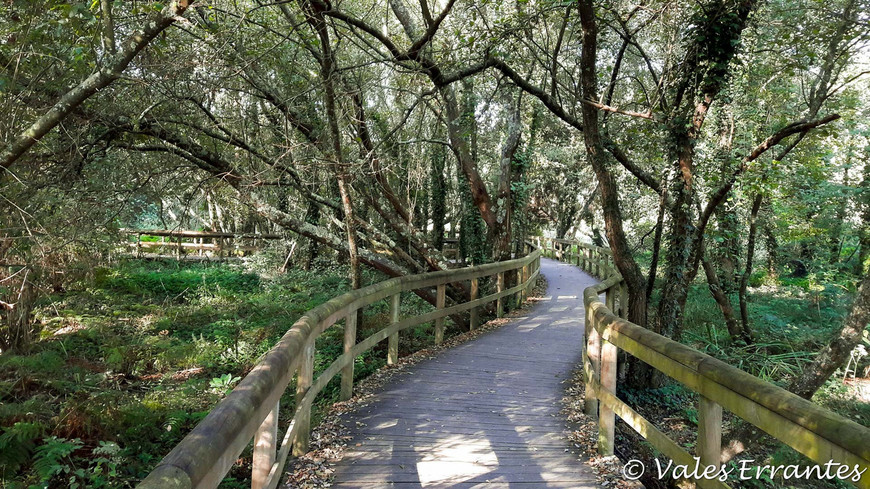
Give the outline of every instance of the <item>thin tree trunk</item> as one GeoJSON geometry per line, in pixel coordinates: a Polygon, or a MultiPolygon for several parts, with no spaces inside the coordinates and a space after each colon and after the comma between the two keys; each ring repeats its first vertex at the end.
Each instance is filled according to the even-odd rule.
{"type": "Polygon", "coordinates": [[[741,328],[736,319],[732,304],[720,283],[719,278],[713,265],[706,256],[702,256],[701,261],[707,279],[708,287],[720,310],[726,323],[727,328],[732,341],[742,337],[745,341],[750,342],[748,338],[743,337],[741,328]]]}
{"type": "Polygon", "coordinates": [[[763,194],[759,193],[754,197],[750,213],[750,225],[748,234],[745,267],[740,279],[738,294],[741,319],[742,329],[745,335],[751,338],[751,329],[748,316],[747,293],[748,283],[752,273],[754,254],[755,242],[757,231],[758,215],[763,199],[763,194]]]}
{"type": "Polygon", "coordinates": [[[649,303],[654,287],[656,278],[663,232],[664,226],[664,220],[667,198],[667,183],[663,177],[661,187],[661,195],[656,224],[651,261],[651,265],[649,271],[647,280],[646,299],[649,303]]]}
{"type": "Polygon", "coordinates": [[[351,199],[347,168],[343,160],[341,134],[339,129],[334,86],[336,73],[334,68],[335,64],[334,54],[331,48],[328,30],[324,17],[316,8],[312,8],[310,22],[319,36],[322,51],[321,66],[325,96],[324,101],[328,123],[331,135],[334,165],[340,197],[341,197],[348,248],[350,272],[351,289],[357,289],[361,287],[360,261],[353,204],[351,199]]]}

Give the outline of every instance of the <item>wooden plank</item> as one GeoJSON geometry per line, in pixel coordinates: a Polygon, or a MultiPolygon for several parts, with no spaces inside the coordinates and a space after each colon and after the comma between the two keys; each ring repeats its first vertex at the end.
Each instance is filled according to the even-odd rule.
{"type": "Polygon", "coordinates": [[[263,489],[268,483],[270,473],[276,458],[278,448],[277,443],[278,416],[279,412],[279,405],[277,402],[275,407],[267,416],[261,425],[255,438],[253,452],[251,484],[251,489],[263,489]]]}
{"type": "MultiPolygon", "coordinates": [[[[470,282],[470,298],[472,301],[479,298],[479,287],[478,278],[472,278],[470,282]]],[[[470,329],[473,330],[477,329],[478,325],[478,308],[472,308],[470,311],[470,329]]]]}
{"type": "MultiPolygon", "coordinates": [[[[701,395],[699,402],[698,415],[698,431],[696,447],[696,453],[699,458],[702,468],[711,466],[717,469],[722,466],[720,462],[722,433],[722,418],[723,414],[721,406],[701,395]]],[[[699,480],[698,485],[703,489],[715,489],[715,485],[711,484],[706,480],[699,480]]]]}
{"type": "MultiPolygon", "coordinates": [[[[398,362],[398,354],[399,332],[397,331],[389,336],[387,365],[392,365],[398,362]]],[[[396,294],[391,297],[391,324],[394,325],[399,323],[401,299],[401,294],[396,294]]]]}
{"type": "MultiPolygon", "coordinates": [[[[343,341],[343,349],[345,355],[349,354],[356,343],[357,325],[358,311],[351,311],[347,316],[345,320],[345,325],[343,341]]],[[[342,375],[340,397],[341,401],[346,401],[352,397],[353,389],[354,363],[351,359],[342,369],[342,375]]]]}
{"type": "MultiPolygon", "coordinates": [[[[441,344],[443,342],[445,325],[445,321],[444,317],[435,318],[435,336],[434,341],[436,346],[441,344]]],[[[437,286],[436,295],[436,309],[442,309],[445,307],[446,291],[446,284],[441,284],[437,286]]]]}
{"type": "MultiPolygon", "coordinates": [[[[559,414],[565,379],[569,378],[583,352],[576,347],[583,342],[583,311],[580,290],[594,280],[576,269],[560,270],[549,278],[553,299],[536,304],[529,316],[484,334],[470,342],[403,370],[377,392],[368,405],[343,416],[352,433],[344,459],[337,465],[334,487],[398,487],[406,483],[410,487],[498,487],[499,480],[513,487],[594,487],[595,483],[591,473],[570,450],[570,446],[562,434],[566,427],[564,417],[559,414]],[[556,318],[541,322],[540,317],[556,318]]],[[[524,281],[509,290],[502,290],[505,296],[522,291],[524,281]]],[[[544,270],[558,265],[546,261],[541,264],[544,270]]],[[[539,274],[530,268],[528,281],[539,274]]]]}
{"type": "Polygon", "coordinates": [[[310,434],[311,404],[302,402],[311,387],[313,378],[315,345],[315,340],[311,339],[306,344],[303,350],[297,377],[296,401],[297,407],[297,412],[295,417],[298,431],[295,439],[293,443],[293,456],[300,456],[308,452],[308,447],[310,434]]]}

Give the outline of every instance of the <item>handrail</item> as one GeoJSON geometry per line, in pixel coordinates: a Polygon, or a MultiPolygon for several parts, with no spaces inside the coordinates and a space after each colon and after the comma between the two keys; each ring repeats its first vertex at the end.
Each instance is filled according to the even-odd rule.
{"type": "Polygon", "coordinates": [[[431,321],[435,321],[435,343],[440,344],[443,339],[445,317],[470,310],[472,330],[478,326],[478,309],[487,303],[496,302],[497,316],[502,317],[506,299],[513,295],[518,304],[527,298],[529,288],[535,285],[539,272],[541,251],[526,244],[526,257],[472,267],[397,277],[340,295],[306,312],[262,358],[249,374],[177,445],[137,487],[141,489],[216,488],[245,448],[254,439],[252,477],[252,489],[273,488],[278,486],[288,454],[300,455],[308,450],[311,410],[316,395],[341,371],[341,400],[350,399],[353,388],[353,359],[388,338],[388,365],[398,361],[398,335],[402,330],[431,321]],[[340,319],[344,319],[344,352],[314,380],[313,375],[315,339],[340,319]],[[389,297],[391,306],[391,323],[359,343],[356,343],[357,310],[389,297]],[[436,288],[436,310],[400,320],[401,293],[424,289],[436,288]],[[278,435],[278,402],[295,375],[297,380],[296,401],[293,417],[279,444],[278,435]],[[447,284],[470,281],[470,299],[447,307],[446,290],[447,284]],[[479,298],[479,279],[496,275],[497,288],[495,293],[479,298]],[[521,273],[514,287],[505,288],[505,273],[521,273]]]}
{"type": "MultiPolygon", "coordinates": [[[[599,417],[599,451],[606,455],[613,455],[615,414],[677,464],[695,467],[695,458],[616,396],[616,364],[619,348],[679,382],[700,395],[698,422],[699,429],[696,450],[702,469],[706,466],[720,467],[722,414],[724,408],[761,429],[820,464],[834,462],[865,470],[858,481],[848,480],[861,489],[870,489],[870,429],[834,413],[781,388],[705,354],[627,321],[627,287],[612,262],[612,255],[598,247],[570,241],[544,239],[538,244],[544,254],[574,263],[604,280],[584,290],[584,302],[586,309],[586,348],[584,352],[584,370],[586,382],[586,413],[599,417]],[[606,297],[604,304],[600,299],[602,292],[606,297]]],[[[697,481],[701,488],[728,488],[726,484],[717,480],[703,479],[697,481]]]]}

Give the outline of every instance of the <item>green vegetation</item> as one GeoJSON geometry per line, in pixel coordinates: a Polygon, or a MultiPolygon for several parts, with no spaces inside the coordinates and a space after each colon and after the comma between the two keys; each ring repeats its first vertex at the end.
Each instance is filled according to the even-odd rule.
{"type": "MultiPolygon", "coordinates": [[[[130,481],[141,479],[251,368],[303,312],[349,289],[342,267],[297,270],[265,278],[241,265],[129,260],[110,268],[96,269],[93,280],[82,280],[64,293],[45,297],[36,310],[43,325],[40,339],[27,351],[0,355],[0,475],[4,487],[127,487],[130,481]]],[[[341,353],[343,331],[338,324],[318,339],[315,368],[321,371],[341,353]]],[[[431,329],[424,325],[402,336],[401,351],[406,353],[432,343],[431,329]]],[[[377,348],[357,358],[356,376],[363,377],[385,364],[385,350],[377,348]]],[[[378,303],[367,309],[361,334],[367,335],[387,321],[389,305],[378,303]]],[[[334,381],[319,398],[321,408],[337,400],[338,383],[334,381]]],[[[429,305],[408,295],[403,302],[403,314],[429,305]]],[[[235,475],[244,480],[249,466],[242,464],[235,475]]],[[[287,394],[281,404],[292,407],[293,395],[287,394]]],[[[367,282],[384,279],[376,274],[367,275],[367,282]]]]}

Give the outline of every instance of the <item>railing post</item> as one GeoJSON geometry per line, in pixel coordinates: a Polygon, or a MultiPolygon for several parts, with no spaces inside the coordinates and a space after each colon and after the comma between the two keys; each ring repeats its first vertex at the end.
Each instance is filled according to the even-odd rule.
{"type": "MultiPolygon", "coordinates": [[[[442,317],[435,320],[435,345],[439,345],[443,342],[444,332],[445,318],[442,317]]],[[[441,284],[437,286],[436,293],[436,309],[442,309],[445,307],[446,291],[446,284],[441,284]]]]}
{"type": "Polygon", "coordinates": [[[582,249],[579,244],[575,246],[576,250],[576,257],[575,255],[576,261],[576,266],[581,266],[582,249]]]}
{"type": "Polygon", "coordinates": [[[274,409],[270,411],[260,426],[255,436],[252,461],[251,489],[261,489],[266,486],[271,470],[276,458],[278,446],[277,433],[278,423],[279,403],[276,403],[274,409]]]}
{"type": "Polygon", "coordinates": [[[615,292],[613,287],[609,287],[605,292],[605,304],[608,309],[612,312],[614,312],[615,292]]]}
{"type": "Polygon", "coordinates": [[[586,347],[584,351],[586,360],[584,367],[585,379],[586,383],[585,387],[584,404],[586,415],[596,419],[598,415],[598,400],[595,394],[595,389],[598,382],[597,377],[600,371],[600,336],[595,326],[595,318],[591,308],[586,308],[586,314],[585,328],[586,336],[586,347]]]}
{"type": "MultiPolygon", "coordinates": [[[[348,354],[356,343],[356,336],[358,312],[357,310],[350,311],[345,319],[343,350],[344,354],[348,354]]],[[[343,368],[342,372],[340,398],[341,401],[345,401],[351,398],[353,394],[354,359],[351,359],[347,366],[343,368]]]]}
{"type": "MultiPolygon", "coordinates": [[[[471,281],[470,300],[475,301],[479,296],[479,282],[478,278],[472,278],[471,281]]],[[[473,330],[477,329],[478,325],[478,307],[473,307],[470,311],[470,329],[473,330]]]]}
{"type": "MultiPolygon", "coordinates": [[[[388,345],[388,352],[387,365],[395,365],[398,361],[398,355],[399,333],[396,332],[389,336],[388,345]]],[[[397,293],[391,297],[391,325],[399,322],[401,298],[401,293],[397,293]]]]}
{"type": "MultiPolygon", "coordinates": [[[[721,451],[722,419],[722,406],[700,395],[698,414],[698,431],[696,449],[696,453],[700,460],[702,474],[706,467],[713,466],[717,469],[721,467],[720,459],[721,451]]],[[[699,487],[703,489],[721,487],[717,484],[712,484],[708,479],[701,479],[696,481],[699,487]]]]}
{"type": "MultiPolygon", "coordinates": [[[[600,389],[606,391],[615,396],[616,392],[617,366],[617,346],[606,340],[601,339],[601,358],[600,389]]],[[[599,453],[606,456],[613,455],[614,451],[615,419],[614,411],[603,402],[599,406],[599,453]]]]}
{"type": "MultiPolygon", "coordinates": [[[[499,272],[497,275],[497,292],[500,293],[504,291],[505,282],[504,277],[504,272],[499,272]]],[[[496,307],[497,311],[497,317],[502,318],[504,314],[504,297],[498,297],[496,307]]]]}
{"type": "Polygon", "coordinates": [[[297,411],[299,414],[297,420],[299,427],[296,433],[292,450],[293,456],[300,456],[306,453],[308,449],[310,433],[311,405],[302,402],[303,398],[312,384],[313,378],[314,360],[315,342],[312,338],[303,349],[302,356],[297,373],[296,401],[297,411]]]}
{"type": "Polygon", "coordinates": [[[529,281],[530,273],[530,269],[531,263],[522,266],[522,281],[523,287],[521,291],[521,302],[525,302],[528,297],[528,286],[527,282],[529,281]]]}

